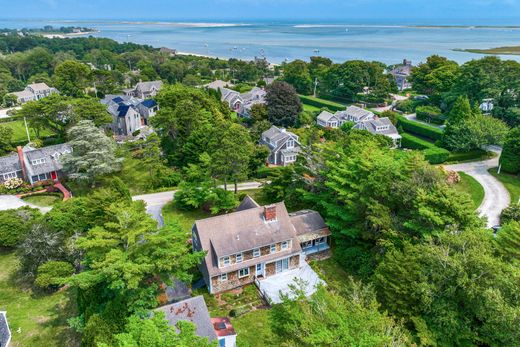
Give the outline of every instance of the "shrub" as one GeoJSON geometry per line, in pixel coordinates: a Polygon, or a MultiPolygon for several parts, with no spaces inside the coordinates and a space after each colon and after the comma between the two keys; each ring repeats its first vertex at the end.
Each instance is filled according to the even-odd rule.
{"type": "Polygon", "coordinates": [[[424,150],[423,153],[425,157],[426,160],[431,164],[439,164],[443,163],[449,158],[450,154],[450,152],[443,148],[435,147],[433,148],[429,148],[424,150]]]}
{"type": "Polygon", "coordinates": [[[305,96],[299,95],[300,99],[302,103],[320,108],[326,108],[332,111],[341,111],[346,109],[346,106],[326,100],[314,98],[309,96],[305,96]]]}
{"type": "Polygon", "coordinates": [[[10,210],[0,211],[0,247],[14,247],[20,242],[29,231],[35,220],[40,217],[40,212],[36,209],[32,209],[28,207],[23,207],[15,210],[10,210]]]}
{"type": "Polygon", "coordinates": [[[500,221],[502,225],[504,225],[508,223],[513,221],[520,222],[520,203],[514,203],[502,211],[500,218],[500,221]]]}
{"type": "Polygon", "coordinates": [[[465,161],[479,159],[483,157],[487,152],[484,150],[478,149],[473,151],[465,152],[451,152],[450,156],[448,160],[452,162],[457,161],[465,161]]]}
{"type": "Polygon", "coordinates": [[[438,107],[432,106],[418,106],[416,109],[416,114],[418,119],[428,122],[430,122],[438,124],[443,124],[446,118],[442,113],[442,112],[438,107]]]}
{"type": "Polygon", "coordinates": [[[74,270],[73,266],[69,263],[61,261],[49,261],[39,266],[37,271],[37,275],[35,283],[38,287],[46,289],[50,288],[55,289],[59,288],[63,283],[65,279],[73,274],[74,270]]]}
{"type": "Polygon", "coordinates": [[[233,317],[238,317],[249,312],[250,310],[250,308],[246,306],[243,306],[235,308],[230,311],[230,316],[233,317]]]}
{"type": "Polygon", "coordinates": [[[409,120],[402,116],[398,116],[398,126],[402,127],[404,131],[431,139],[432,141],[441,140],[444,132],[440,129],[430,126],[409,120]]]}
{"type": "Polygon", "coordinates": [[[402,112],[407,113],[411,113],[415,112],[416,108],[424,103],[423,101],[419,100],[414,100],[409,99],[405,100],[402,100],[397,102],[395,108],[396,109],[402,112]]]}

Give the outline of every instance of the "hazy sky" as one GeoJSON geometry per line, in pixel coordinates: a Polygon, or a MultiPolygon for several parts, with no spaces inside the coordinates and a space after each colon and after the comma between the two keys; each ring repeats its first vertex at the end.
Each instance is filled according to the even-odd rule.
{"type": "Polygon", "coordinates": [[[327,20],[378,19],[385,18],[410,20],[433,19],[457,19],[473,21],[477,24],[482,19],[509,19],[508,24],[520,24],[520,0],[182,0],[27,0],[23,1],[11,0],[0,0],[0,18],[35,18],[58,19],[160,19],[223,20],[244,21],[256,19],[272,19],[301,20],[306,19],[327,20]],[[510,20],[516,17],[518,21],[510,20]]]}

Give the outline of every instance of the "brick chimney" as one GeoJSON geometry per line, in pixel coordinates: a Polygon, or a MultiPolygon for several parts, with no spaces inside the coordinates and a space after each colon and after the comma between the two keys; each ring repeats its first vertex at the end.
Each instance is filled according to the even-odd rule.
{"type": "Polygon", "coordinates": [[[24,180],[28,181],[26,166],[25,165],[24,154],[22,146],[17,146],[17,152],[20,165],[22,171],[22,175],[24,180]]]}
{"type": "Polygon", "coordinates": [[[265,221],[275,221],[277,218],[276,210],[276,206],[277,205],[274,204],[270,205],[264,206],[264,215],[265,221]]]}

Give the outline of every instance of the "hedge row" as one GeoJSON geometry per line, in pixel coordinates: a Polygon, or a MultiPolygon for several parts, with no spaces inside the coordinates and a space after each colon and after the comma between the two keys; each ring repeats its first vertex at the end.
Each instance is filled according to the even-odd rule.
{"type": "Polygon", "coordinates": [[[448,160],[451,162],[468,161],[482,158],[486,153],[486,151],[481,149],[471,151],[467,152],[452,152],[448,160]]]}
{"type": "Polygon", "coordinates": [[[431,164],[439,164],[444,162],[448,160],[450,153],[448,150],[436,146],[432,143],[422,139],[406,133],[402,133],[401,136],[402,136],[401,145],[402,147],[417,150],[421,150],[424,155],[426,160],[431,164]]]}
{"type": "Polygon", "coordinates": [[[442,113],[442,112],[438,107],[432,106],[419,106],[416,108],[416,112],[417,118],[424,121],[433,123],[438,124],[444,124],[446,118],[442,113]]]}
{"type": "Polygon", "coordinates": [[[419,150],[429,149],[432,148],[436,148],[436,146],[432,143],[407,133],[401,133],[402,138],[401,141],[401,146],[405,148],[419,150]]]}
{"type": "Polygon", "coordinates": [[[0,123],[6,123],[19,120],[23,120],[23,116],[19,115],[17,116],[12,116],[8,117],[0,118],[0,123]]]}
{"type": "Polygon", "coordinates": [[[397,126],[402,128],[405,131],[413,134],[431,139],[432,141],[441,140],[443,133],[441,129],[430,126],[417,122],[409,120],[402,116],[398,116],[398,122],[397,126]]]}
{"type": "Polygon", "coordinates": [[[338,111],[345,110],[346,106],[336,103],[329,101],[308,96],[299,95],[300,99],[302,103],[320,108],[327,108],[332,111],[338,111]]]}

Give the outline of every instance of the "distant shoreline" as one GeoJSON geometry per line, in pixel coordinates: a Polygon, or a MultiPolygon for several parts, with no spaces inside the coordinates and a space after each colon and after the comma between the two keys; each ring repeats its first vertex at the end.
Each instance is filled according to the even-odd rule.
{"type": "Polygon", "coordinates": [[[93,31],[82,32],[74,33],[50,33],[42,34],[40,35],[46,38],[62,38],[75,37],[89,35],[101,32],[99,30],[95,30],[93,31]]]}
{"type": "Polygon", "coordinates": [[[454,51],[461,52],[465,52],[478,54],[493,55],[520,55],[520,46],[511,46],[509,47],[501,47],[486,49],[454,49],[454,51]]]}

